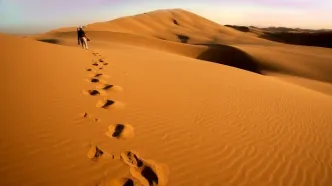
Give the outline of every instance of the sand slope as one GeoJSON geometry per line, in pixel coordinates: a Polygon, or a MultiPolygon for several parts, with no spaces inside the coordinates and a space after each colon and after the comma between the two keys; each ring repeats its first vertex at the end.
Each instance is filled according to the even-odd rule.
{"type": "MultiPolygon", "coordinates": [[[[332,120],[331,99],[330,49],[273,44],[266,46],[259,42],[255,44],[235,42],[231,44],[221,42],[213,46],[206,42],[198,46],[157,39],[146,33],[142,35],[107,31],[107,26],[88,32],[93,40],[89,45],[92,50],[86,51],[75,47],[75,32],[66,30],[40,36],[36,39],[50,39],[58,45],[4,35],[0,35],[2,64],[1,82],[4,91],[1,97],[0,164],[1,185],[154,185],[230,185],[235,186],[280,185],[332,185],[332,120]]],[[[165,19],[175,14],[188,22],[186,28],[191,31],[197,28],[189,23],[191,19],[199,19],[190,13],[175,10],[150,13],[165,19]]],[[[139,15],[137,19],[142,22],[150,20],[139,15]]],[[[135,17],[122,18],[131,24],[135,17]]],[[[248,41],[255,42],[252,36],[246,36],[248,41]]],[[[198,24],[205,24],[203,17],[198,24]]],[[[206,21],[207,26],[214,24],[206,21]]],[[[165,36],[171,32],[165,31],[165,36]]]]}
{"type": "MultiPolygon", "coordinates": [[[[138,15],[121,18],[108,22],[89,24],[86,29],[94,47],[99,48],[106,48],[120,44],[135,46],[164,51],[180,55],[235,67],[266,75],[274,76],[279,78],[286,75],[290,78],[282,79],[295,84],[327,94],[332,95],[332,88],[326,88],[322,91],[320,85],[301,83],[297,83],[297,79],[301,78],[318,81],[330,84],[332,81],[332,49],[291,45],[282,44],[259,38],[260,35],[238,31],[228,27],[220,25],[187,11],[179,9],[172,10],[159,10],[138,15]],[[182,42],[190,43],[191,45],[180,43],[182,42]]],[[[74,46],[76,38],[75,28],[64,28],[47,33],[36,37],[37,40],[45,40],[59,44],[70,46],[74,46]]]]}

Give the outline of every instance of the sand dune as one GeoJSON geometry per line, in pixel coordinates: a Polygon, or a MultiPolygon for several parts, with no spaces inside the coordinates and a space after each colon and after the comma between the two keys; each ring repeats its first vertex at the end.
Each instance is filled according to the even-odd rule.
{"type": "MultiPolygon", "coordinates": [[[[107,22],[91,24],[87,26],[87,30],[90,37],[94,39],[93,44],[96,47],[103,48],[121,44],[165,51],[189,57],[231,66],[267,75],[275,75],[280,78],[282,74],[295,79],[302,78],[307,78],[324,82],[331,83],[332,79],[332,50],[323,48],[298,46],[294,45],[287,45],[259,38],[264,34],[262,32],[248,33],[241,32],[225,26],[220,25],[187,11],[179,9],[172,10],[159,10],[138,15],[121,18],[107,22]],[[189,43],[190,45],[181,43],[189,43]]],[[[64,28],[36,37],[37,40],[47,40],[59,44],[70,46],[75,45],[76,33],[74,28],[64,28]]],[[[319,86],[312,85],[308,86],[302,83],[296,83],[297,81],[292,80],[287,82],[295,83],[304,87],[320,91],[319,86]]],[[[332,95],[331,90],[327,89],[323,92],[332,95]]]]}
{"type": "Polygon", "coordinates": [[[0,34],[1,45],[2,77],[3,93],[1,97],[0,167],[1,185],[153,185],[237,185],[241,186],[274,185],[332,185],[332,100],[331,49],[280,44],[222,26],[180,9],[156,11],[144,14],[122,18],[108,22],[92,24],[87,27],[87,32],[91,39],[90,50],[86,51],[76,46],[75,28],[64,28],[31,38],[21,38],[0,34]],[[179,41],[178,35],[188,36],[188,42],[179,41]]]}

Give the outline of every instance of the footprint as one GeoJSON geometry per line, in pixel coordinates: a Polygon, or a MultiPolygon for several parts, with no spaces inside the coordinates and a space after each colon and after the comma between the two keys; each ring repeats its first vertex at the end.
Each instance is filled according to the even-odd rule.
{"type": "Polygon", "coordinates": [[[99,70],[102,70],[103,68],[104,67],[100,67],[99,70]]]}
{"type": "Polygon", "coordinates": [[[98,83],[99,81],[100,80],[96,78],[92,78],[91,81],[93,83],[98,83]]]}
{"type": "Polygon", "coordinates": [[[98,147],[93,145],[89,147],[91,148],[90,149],[87,154],[88,158],[94,161],[98,160],[104,153],[105,152],[98,147]]]}
{"type": "Polygon", "coordinates": [[[126,151],[128,152],[121,153],[121,158],[123,162],[130,166],[130,171],[133,177],[137,179],[141,184],[145,186],[166,185],[169,172],[169,171],[166,165],[148,162],[140,157],[135,153],[131,151],[126,151]]]}
{"type": "Polygon", "coordinates": [[[95,122],[100,122],[100,119],[97,118],[92,116],[92,115],[89,114],[85,112],[85,113],[82,114],[82,117],[88,119],[89,119],[95,122]]]}
{"type": "Polygon", "coordinates": [[[129,139],[134,137],[134,129],[131,125],[127,124],[117,124],[115,125],[111,125],[108,127],[108,131],[106,133],[107,136],[111,138],[124,139],[129,139]]]}
{"type": "Polygon", "coordinates": [[[104,74],[98,73],[93,77],[99,77],[103,75],[104,74]]]}
{"type": "Polygon", "coordinates": [[[135,155],[137,154],[131,151],[127,151],[122,153],[121,154],[120,156],[122,161],[126,164],[131,167],[139,168],[143,166],[144,165],[143,161],[138,158],[138,155],[135,155]]]}
{"type": "Polygon", "coordinates": [[[112,85],[106,84],[103,88],[103,90],[107,90],[111,89],[114,85],[112,85]]]}
{"type": "Polygon", "coordinates": [[[89,90],[89,92],[88,90],[89,94],[93,96],[101,94],[98,92],[100,91],[94,90],[89,90]]]}
{"type": "Polygon", "coordinates": [[[93,67],[89,68],[86,68],[87,73],[88,72],[91,72],[93,75],[93,73],[97,73],[98,69],[98,67],[93,67]]]}
{"type": "Polygon", "coordinates": [[[149,164],[145,162],[144,161],[144,166],[140,168],[136,168],[132,167],[131,166],[130,171],[133,177],[137,179],[143,186],[164,186],[167,184],[168,180],[168,168],[165,166],[163,167],[159,165],[149,164]]]}
{"type": "Polygon", "coordinates": [[[96,96],[100,96],[98,95],[102,96],[106,96],[107,94],[107,92],[106,91],[101,89],[101,90],[97,88],[96,89],[88,90],[84,90],[81,92],[85,95],[96,96]]]}
{"type": "Polygon", "coordinates": [[[141,175],[148,181],[150,186],[157,185],[158,185],[159,180],[157,175],[151,167],[147,166],[145,166],[141,172],[141,175]]]}
{"type": "Polygon", "coordinates": [[[107,63],[102,64],[105,66],[109,64],[107,63]]]}
{"type": "Polygon", "coordinates": [[[112,101],[114,100],[108,100],[104,101],[100,101],[97,103],[97,107],[101,107],[102,108],[107,109],[116,102],[112,101]]]}
{"type": "Polygon", "coordinates": [[[103,63],[105,61],[103,59],[99,59],[99,62],[103,63]]]}
{"type": "Polygon", "coordinates": [[[92,73],[87,75],[89,76],[87,77],[92,78],[101,78],[107,79],[111,78],[107,75],[100,73],[92,73]]]}
{"type": "Polygon", "coordinates": [[[93,161],[97,161],[102,159],[105,160],[114,160],[115,158],[116,157],[112,154],[110,154],[106,152],[96,145],[89,145],[89,150],[87,154],[87,157],[93,161]]]}
{"type": "Polygon", "coordinates": [[[121,92],[123,91],[122,87],[121,87],[117,85],[105,84],[100,84],[102,85],[98,85],[97,88],[98,88],[105,91],[112,91],[121,92]]]}
{"type": "Polygon", "coordinates": [[[101,93],[101,92],[95,89],[91,89],[93,90],[86,90],[82,91],[84,95],[89,95],[93,96],[102,95],[107,95],[105,93],[101,93]]]}
{"type": "Polygon", "coordinates": [[[91,78],[91,74],[89,78],[85,79],[86,82],[96,84],[97,91],[98,90],[103,91],[107,91],[102,89],[103,87],[103,85],[107,84],[107,80],[104,79],[104,75],[103,77],[94,77],[94,76],[93,74],[91,78]]]}
{"type": "Polygon", "coordinates": [[[107,99],[105,100],[99,100],[96,105],[96,107],[106,109],[115,108],[119,109],[123,109],[125,106],[124,104],[120,102],[116,102],[112,100],[107,99]]]}
{"type": "Polygon", "coordinates": [[[98,63],[94,63],[91,65],[98,66],[98,63]]]}

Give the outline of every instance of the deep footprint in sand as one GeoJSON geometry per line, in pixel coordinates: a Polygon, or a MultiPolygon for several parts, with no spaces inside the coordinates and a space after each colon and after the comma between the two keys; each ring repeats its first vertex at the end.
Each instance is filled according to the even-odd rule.
{"type": "Polygon", "coordinates": [[[105,100],[99,100],[96,105],[96,107],[106,109],[116,108],[117,109],[122,109],[126,106],[123,103],[107,99],[105,100]]]}
{"type": "Polygon", "coordinates": [[[90,78],[86,79],[88,82],[97,84],[96,87],[97,85],[96,89],[97,87],[100,91],[102,89],[102,85],[106,84],[107,82],[104,78],[96,77],[95,78],[93,74],[93,77],[88,77],[90,78]]]}
{"type": "Polygon", "coordinates": [[[90,145],[89,148],[90,148],[87,154],[87,157],[93,161],[97,161],[101,159],[101,158],[105,160],[114,160],[115,158],[116,157],[112,154],[110,154],[104,151],[103,149],[96,145],[90,145]]]}
{"type": "Polygon", "coordinates": [[[91,80],[89,80],[93,83],[98,83],[99,81],[99,79],[95,78],[91,78],[91,80]]]}
{"type": "Polygon", "coordinates": [[[105,91],[111,91],[122,92],[123,90],[123,88],[117,85],[105,84],[100,84],[102,85],[97,85],[97,88],[105,91]]]}
{"type": "Polygon", "coordinates": [[[108,93],[104,90],[100,89],[96,88],[98,89],[84,90],[81,92],[85,95],[96,96],[106,96],[107,94],[108,93]]]}
{"type": "Polygon", "coordinates": [[[134,129],[131,125],[127,124],[117,124],[115,125],[111,125],[108,127],[108,131],[106,133],[107,136],[111,138],[124,139],[129,139],[134,137],[134,129]]]}
{"type": "Polygon", "coordinates": [[[102,151],[98,146],[91,145],[93,146],[90,146],[90,149],[87,154],[88,158],[94,161],[98,160],[104,153],[103,149],[102,151]]]}
{"type": "Polygon", "coordinates": [[[87,95],[96,96],[102,94],[97,90],[94,89],[92,90],[83,91],[83,94],[87,95]]]}
{"type": "Polygon", "coordinates": [[[99,77],[103,75],[104,74],[98,73],[93,76],[95,77],[99,77]]]}
{"type": "Polygon", "coordinates": [[[97,73],[98,72],[94,73],[88,74],[88,78],[99,78],[108,79],[111,77],[109,76],[99,72],[97,73]]]}
{"type": "Polygon", "coordinates": [[[111,89],[114,85],[112,85],[106,84],[103,88],[103,90],[107,90],[111,89]]]}
{"type": "Polygon", "coordinates": [[[138,158],[138,155],[135,155],[137,154],[131,151],[127,151],[122,153],[121,154],[120,156],[122,161],[126,164],[131,167],[139,168],[143,166],[144,165],[143,161],[138,158]]]}
{"type": "Polygon", "coordinates": [[[150,186],[157,185],[159,184],[159,180],[157,175],[151,167],[147,166],[145,166],[141,172],[141,175],[148,181],[150,186]]]}
{"type": "Polygon", "coordinates": [[[96,89],[103,91],[107,91],[105,90],[103,90],[103,85],[106,85],[108,81],[105,79],[109,78],[107,76],[105,77],[106,76],[98,77],[94,77],[94,75],[89,75],[89,77],[84,80],[90,83],[92,83],[96,85],[96,89]]]}
{"type": "Polygon", "coordinates": [[[101,108],[106,109],[110,108],[111,105],[115,104],[115,101],[111,100],[107,100],[103,101],[99,101],[96,106],[101,108]]]}
{"type": "Polygon", "coordinates": [[[90,95],[95,96],[95,95],[99,95],[101,93],[97,90],[90,90],[88,91],[90,95]]]}
{"type": "Polygon", "coordinates": [[[130,167],[130,171],[133,177],[135,177],[142,185],[147,186],[166,185],[169,172],[169,171],[166,165],[157,164],[155,163],[151,163],[141,158],[135,153],[131,151],[129,151],[121,153],[121,158],[125,164],[129,165],[130,167]]]}
{"type": "Polygon", "coordinates": [[[91,65],[98,66],[98,63],[94,63],[91,65]]]}
{"type": "Polygon", "coordinates": [[[157,168],[153,165],[145,165],[141,168],[135,168],[131,167],[130,170],[131,173],[133,177],[137,179],[143,186],[165,186],[168,180],[168,169],[157,168]]]}
{"type": "Polygon", "coordinates": [[[103,59],[99,59],[99,62],[103,63],[105,61],[103,59]]]}

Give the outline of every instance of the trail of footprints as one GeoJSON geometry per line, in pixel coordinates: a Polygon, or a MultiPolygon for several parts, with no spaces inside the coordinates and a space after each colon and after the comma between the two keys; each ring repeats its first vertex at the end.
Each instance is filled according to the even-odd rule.
{"type": "MultiPolygon", "coordinates": [[[[167,166],[163,166],[160,164],[152,163],[152,161],[148,161],[139,156],[137,152],[129,151],[123,152],[118,156],[105,152],[102,148],[97,145],[90,145],[90,148],[87,154],[88,158],[95,162],[102,158],[107,157],[113,160],[120,160],[129,167],[132,178],[128,177],[112,180],[104,180],[97,186],[108,185],[130,186],[139,185],[148,186],[165,185],[167,181],[167,166]]],[[[109,99],[107,97],[109,91],[116,91],[120,92],[123,90],[120,86],[109,84],[103,79],[106,77],[101,71],[108,65],[99,53],[95,52],[91,54],[100,59],[92,61],[92,67],[85,70],[88,72],[93,74],[89,76],[88,82],[96,85],[94,89],[83,91],[83,94],[90,96],[102,96],[105,98],[96,102],[96,107],[103,109],[119,108],[123,108],[123,104],[119,102],[109,99]]],[[[105,133],[108,137],[123,140],[134,138],[134,128],[128,124],[111,124],[105,133]]],[[[83,113],[83,118],[91,120],[95,122],[99,122],[101,120],[87,113],[83,113]]]]}

